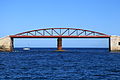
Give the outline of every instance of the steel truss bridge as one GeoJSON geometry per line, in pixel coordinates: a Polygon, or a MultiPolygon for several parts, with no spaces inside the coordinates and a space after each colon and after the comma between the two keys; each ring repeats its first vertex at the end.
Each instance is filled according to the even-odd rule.
{"type": "Polygon", "coordinates": [[[20,33],[14,35],[10,35],[10,36],[12,39],[13,41],[13,38],[58,38],[57,41],[57,48],[58,50],[62,50],[62,38],[110,38],[110,35],[106,35],[106,34],[94,31],[86,30],[82,29],[70,28],[48,28],[44,29],[40,29],[28,31],[20,33]]]}

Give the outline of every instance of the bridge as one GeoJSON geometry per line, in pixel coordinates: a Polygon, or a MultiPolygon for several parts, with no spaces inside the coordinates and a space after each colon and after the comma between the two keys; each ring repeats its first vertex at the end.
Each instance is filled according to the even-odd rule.
{"type": "Polygon", "coordinates": [[[14,38],[57,38],[57,50],[60,51],[62,50],[62,38],[108,38],[109,40],[109,50],[113,50],[112,51],[116,50],[120,50],[120,37],[118,36],[114,36],[106,35],[106,34],[94,31],[81,29],[71,28],[47,28],[45,29],[40,29],[28,31],[20,33],[14,35],[10,35],[4,38],[2,38],[0,39],[1,47],[0,49],[4,51],[13,51],[14,43],[13,45],[14,41],[14,38]]]}

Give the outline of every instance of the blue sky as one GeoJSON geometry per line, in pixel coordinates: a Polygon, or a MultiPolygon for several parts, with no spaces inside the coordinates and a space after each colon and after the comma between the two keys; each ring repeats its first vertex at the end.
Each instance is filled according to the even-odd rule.
{"type": "MultiPolygon", "coordinates": [[[[3,37],[7,35],[12,35],[21,32],[36,29],[52,27],[66,27],[79,28],[91,30],[105,33],[109,35],[120,35],[120,0],[0,0],[0,37],[3,37]]],[[[82,47],[80,46],[87,47],[108,47],[108,40],[104,39],[99,39],[93,40],[95,39],[90,40],[84,39],[76,39],[78,40],[73,39],[67,40],[69,39],[66,39],[62,42],[64,42],[64,46],[67,47],[73,46],[74,47],[82,47]],[[69,44],[70,42],[71,44],[71,45],[69,44]]],[[[31,46],[39,46],[39,44],[41,48],[43,46],[50,47],[55,47],[56,44],[55,39],[37,39],[36,41],[32,39],[31,40],[17,39],[15,41],[15,46],[27,46],[28,44],[31,46]]]]}

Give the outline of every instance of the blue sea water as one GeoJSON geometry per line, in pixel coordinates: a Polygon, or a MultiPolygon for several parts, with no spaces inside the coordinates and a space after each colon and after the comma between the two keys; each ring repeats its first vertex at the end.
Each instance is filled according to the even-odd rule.
{"type": "Polygon", "coordinates": [[[65,48],[66,51],[62,52],[57,52],[55,48],[33,48],[29,51],[25,51],[21,49],[23,48],[17,48],[12,52],[0,52],[0,80],[120,80],[120,53],[118,52],[109,52],[109,50],[105,48],[65,48]]]}

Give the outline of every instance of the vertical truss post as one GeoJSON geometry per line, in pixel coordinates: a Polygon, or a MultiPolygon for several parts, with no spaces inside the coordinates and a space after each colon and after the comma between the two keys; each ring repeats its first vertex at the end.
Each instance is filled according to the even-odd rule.
{"type": "Polygon", "coordinates": [[[85,32],[85,37],[86,35],[86,30],[85,32]]]}
{"type": "Polygon", "coordinates": [[[78,37],[78,31],[77,29],[76,34],[78,37]]]}
{"type": "Polygon", "coordinates": [[[62,38],[58,38],[57,41],[57,50],[62,50],[62,38]]]}
{"type": "Polygon", "coordinates": [[[51,34],[53,37],[53,29],[51,29],[51,34]]]}
{"type": "Polygon", "coordinates": [[[35,37],[36,35],[36,30],[35,32],[35,37]]]}
{"type": "Polygon", "coordinates": [[[70,32],[68,28],[68,36],[70,32]]]}
{"type": "Polygon", "coordinates": [[[45,30],[43,30],[43,36],[45,36],[45,30]]]}
{"type": "Polygon", "coordinates": [[[61,27],[60,29],[60,36],[61,34],[61,27]]]}

